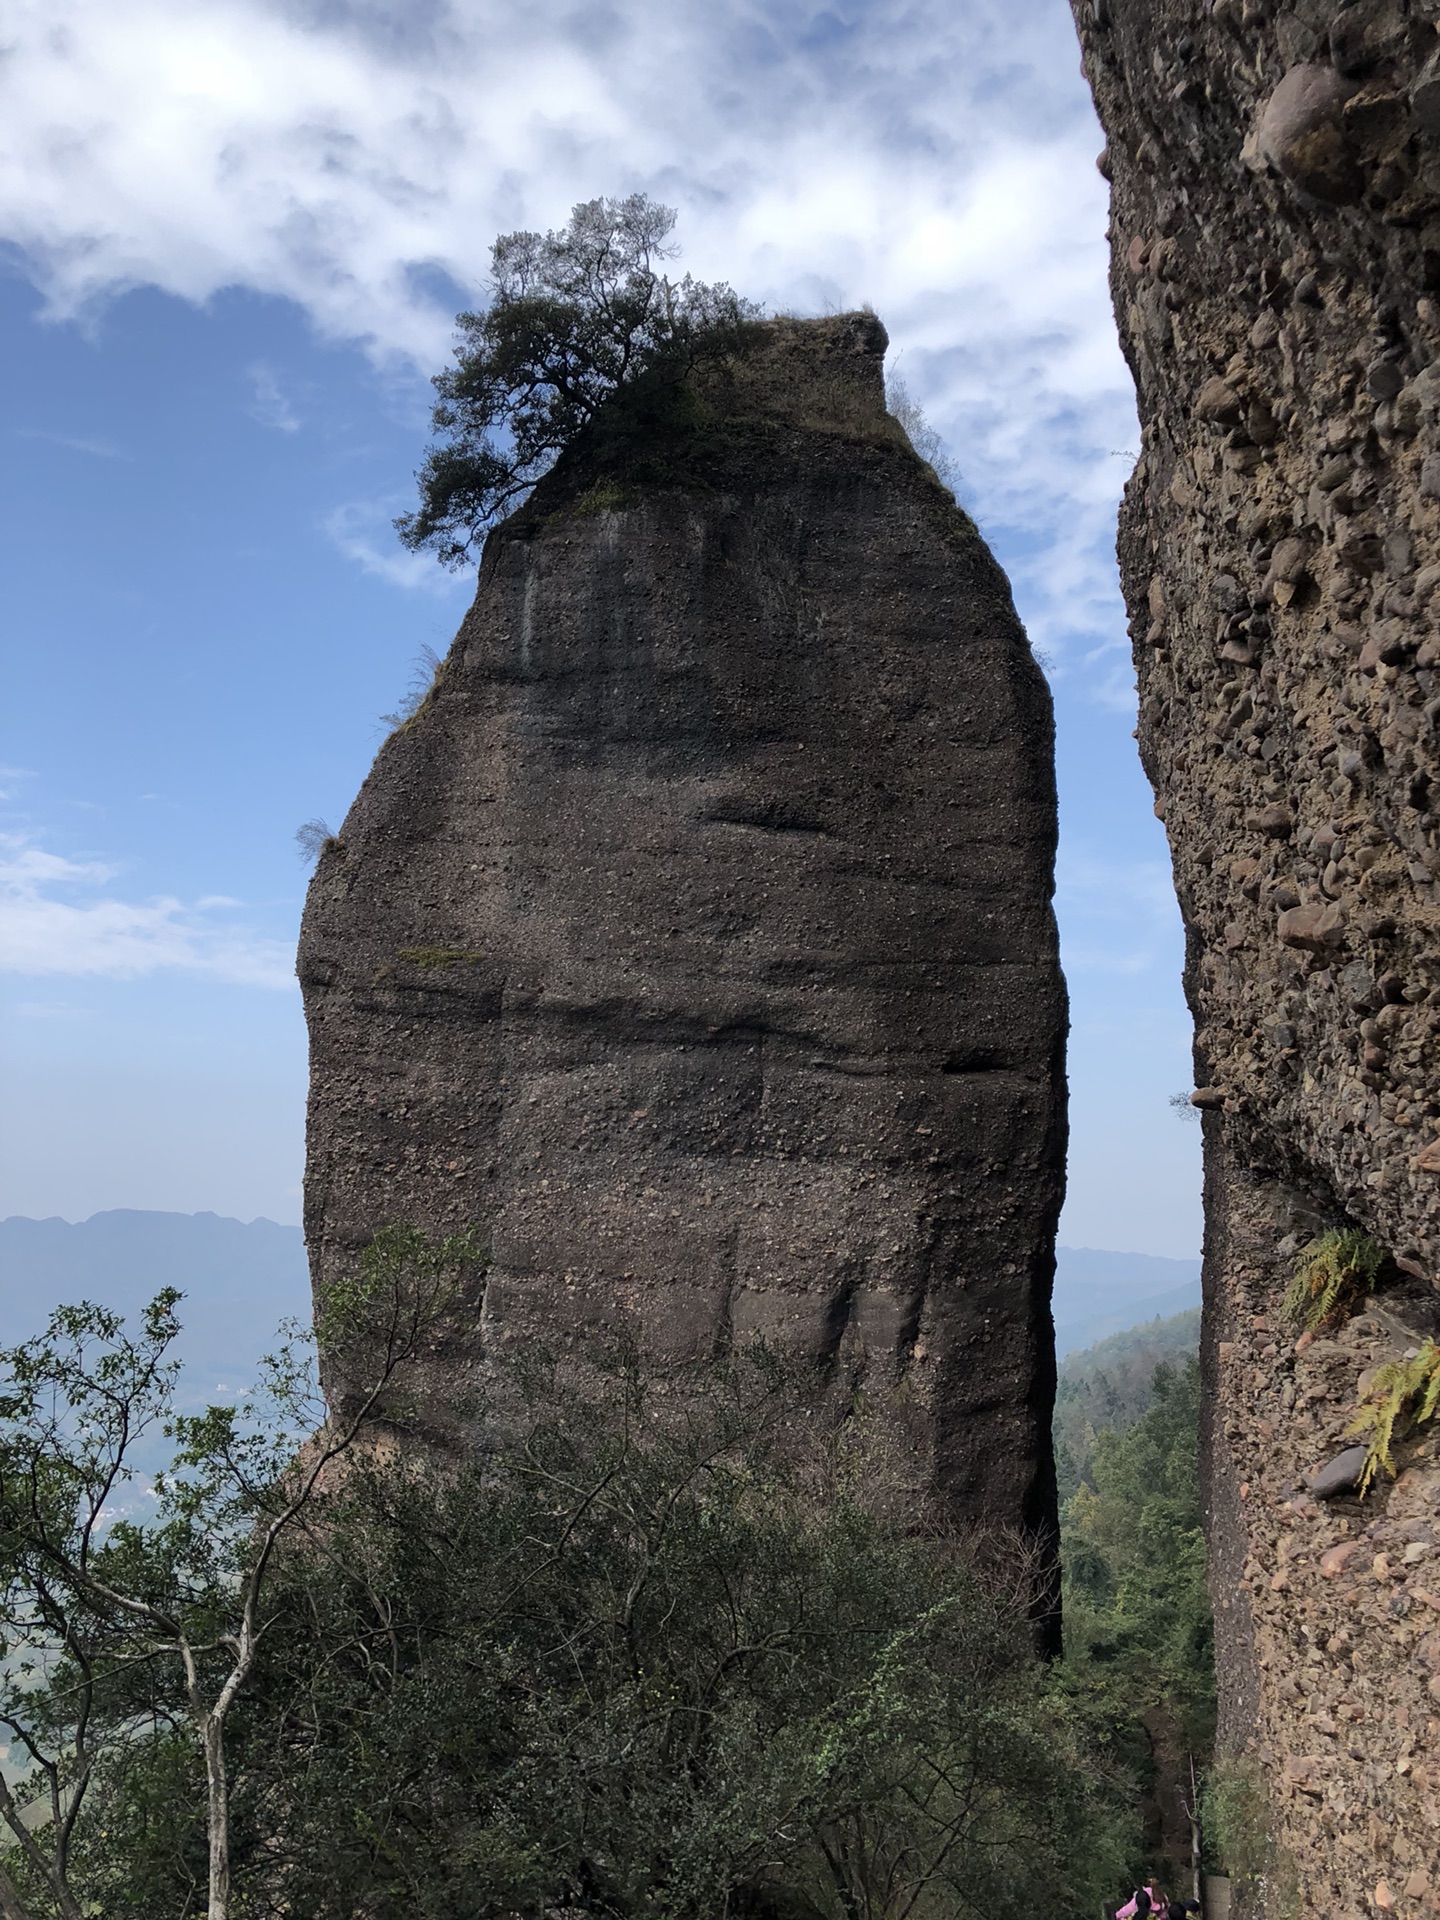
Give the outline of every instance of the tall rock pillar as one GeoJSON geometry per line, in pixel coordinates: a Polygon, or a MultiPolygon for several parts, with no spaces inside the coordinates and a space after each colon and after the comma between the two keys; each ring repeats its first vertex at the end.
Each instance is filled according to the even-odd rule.
{"type": "Polygon", "coordinates": [[[1270,1910],[1290,1913],[1282,1882],[1294,1874],[1300,1912],[1337,1920],[1368,1912],[1433,1913],[1440,1886],[1440,1638],[1431,1557],[1440,1542],[1440,1479],[1427,1441],[1393,1490],[1315,1499],[1309,1476],[1342,1446],[1363,1371],[1414,1346],[1435,1324],[1440,1251],[1440,346],[1440,44],[1433,7],[1400,0],[1081,0],[1076,9],[1087,71],[1108,136],[1114,302],[1138,390],[1144,438],[1121,517],[1120,552],[1140,687],[1140,748],[1170,840],[1189,943],[1187,989],[1196,1020],[1197,1101],[1206,1111],[1206,1464],[1224,1744],[1264,1780],[1281,1853],[1270,1910]],[[1321,1227],[1349,1224],[1377,1237],[1397,1262],[1374,1312],[1300,1348],[1279,1311],[1298,1247],[1321,1227]]]}
{"type": "Polygon", "coordinates": [[[306,1227],[319,1286],[384,1222],[488,1229],[495,1262],[465,1330],[434,1357],[426,1406],[438,1428],[497,1341],[533,1334],[561,1347],[623,1317],[662,1353],[709,1356],[760,1335],[891,1406],[922,1480],[948,1514],[1052,1530],[1050,1277],[1063,1167],[1065,1002],[1050,902],[1055,820],[1050,701],[995,561],[883,407],[883,328],[854,315],[758,328],[751,351],[661,418],[575,450],[487,544],[476,599],[423,709],[391,736],[312,884],[299,955],[313,1050],[306,1227]]]}

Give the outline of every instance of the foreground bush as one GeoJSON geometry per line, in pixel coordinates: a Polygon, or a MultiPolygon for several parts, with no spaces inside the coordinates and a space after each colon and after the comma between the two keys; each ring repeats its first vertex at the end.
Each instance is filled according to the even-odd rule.
{"type": "MultiPolygon", "coordinates": [[[[991,1541],[985,1575],[957,1540],[911,1532],[880,1498],[876,1451],[807,1414],[807,1384],[758,1356],[654,1383],[634,1364],[577,1374],[533,1359],[504,1368],[493,1385],[503,1438],[463,1460],[439,1461],[406,1439],[403,1402],[303,1509],[303,1523],[268,1565],[252,1661],[227,1721],[229,1912],[328,1920],[450,1920],[564,1912],[638,1920],[737,1915],[883,1920],[1092,1911],[1122,1878],[1124,1811],[1033,1648],[1023,1550],[991,1541]]],[[[206,1913],[206,1771],[174,1662],[114,1659],[87,1728],[87,1790],[66,1842],[74,1912],[176,1918],[206,1913]]],[[[28,1675],[24,1706],[57,1733],[72,1708],[77,1674],[63,1663],[28,1675]]],[[[132,1519],[122,1539],[155,1607],[170,1606],[163,1540],[132,1519]]],[[[15,1844],[4,1862],[32,1920],[67,1911],[15,1844]]],[[[226,1579],[210,1590],[216,1632],[197,1657],[226,1665],[226,1579]]]]}

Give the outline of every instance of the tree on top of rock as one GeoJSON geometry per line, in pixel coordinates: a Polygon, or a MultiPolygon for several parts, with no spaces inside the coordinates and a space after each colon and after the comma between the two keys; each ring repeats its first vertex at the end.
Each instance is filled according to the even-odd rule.
{"type": "Polygon", "coordinates": [[[434,549],[444,565],[461,568],[492,525],[520,502],[611,397],[646,373],[672,370],[677,380],[703,357],[732,349],[738,327],[761,311],[726,285],[668,278],[657,266],[678,250],[666,242],[675,225],[675,212],[635,193],[623,199],[598,199],[576,206],[563,232],[502,234],[492,246],[491,303],[485,311],[457,315],[456,365],[433,378],[439,398],[431,417],[437,438],[418,473],[420,507],[395,521],[402,542],[411,550],[434,549]]]}

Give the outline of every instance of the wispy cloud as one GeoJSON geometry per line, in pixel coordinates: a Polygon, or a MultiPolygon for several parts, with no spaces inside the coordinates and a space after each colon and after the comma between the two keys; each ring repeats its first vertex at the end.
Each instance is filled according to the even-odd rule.
{"type": "MultiPolygon", "coordinates": [[[[488,240],[499,230],[559,224],[577,199],[641,188],[679,207],[686,266],[785,310],[814,311],[872,301],[888,325],[912,392],[950,446],[982,524],[1004,554],[1036,641],[1097,698],[1129,700],[1125,665],[1102,650],[1121,628],[1112,554],[1114,508],[1135,431],[1130,384],[1115,343],[1105,278],[1106,190],[1092,163],[1102,141],[1077,70],[1074,32],[1063,0],[723,0],[617,0],[597,10],[565,0],[340,0],[320,8],[284,0],[131,0],[13,0],[0,79],[0,231],[25,253],[54,315],[75,314],[138,282],[197,300],[235,284],[297,301],[326,335],[366,342],[377,362],[435,367],[446,358],[457,300],[482,296],[488,240]]],[[[361,565],[400,584],[419,577],[385,532],[358,528],[342,509],[335,536],[361,565]]],[[[294,410],[276,384],[268,423],[286,432],[294,410]]]]}
{"type": "Polygon", "coordinates": [[[1168,865],[1160,859],[1117,860],[1063,848],[1057,866],[1056,909],[1061,931],[1062,957],[1067,971],[1132,977],[1163,968],[1170,978],[1177,972],[1184,938],[1168,865]]]}
{"type": "Polygon", "coordinates": [[[298,432],[301,423],[275,372],[263,362],[256,362],[246,369],[254,396],[249,410],[252,418],[264,427],[287,433],[298,432]]]}
{"type": "Polygon", "coordinates": [[[124,459],[128,457],[109,441],[68,435],[47,430],[21,427],[14,430],[17,437],[45,442],[68,450],[106,459],[124,459]]]}
{"type": "Polygon", "coordinates": [[[368,573],[395,586],[450,599],[473,592],[473,580],[441,569],[432,556],[407,552],[399,547],[391,522],[401,509],[400,503],[362,501],[346,503],[334,509],[323,521],[325,531],[338,550],[368,573]]]}
{"type": "Polygon", "coordinates": [[[0,802],[9,802],[18,798],[22,783],[37,778],[33,770],[18,767],[0,766],[0,802]]]}
{"type": "Polygon", "coordinates": [[[132,978],[170,969],[206,975],[231,984],[282,990],[294,987],[293,957],[287,946],[211,917],[222,903],[215,899],[190,906],[168,896],[140,902],[122,900],[108,891],[117,869],[100,861],[74,861],[46,851],[13,834],[0,837],[0,972],[34,977],[49,976],[132,978]]]}

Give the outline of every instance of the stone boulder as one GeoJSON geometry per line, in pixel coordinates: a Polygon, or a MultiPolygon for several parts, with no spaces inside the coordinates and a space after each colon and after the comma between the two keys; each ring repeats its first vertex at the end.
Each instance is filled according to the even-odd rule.
{"type": "Polygon", "coordinates": [[[648,415],[617,417],[565,460],[486,544],[476,599],[423,707],[391,736],[312,882],[299,953],[312,1053],[306,1228],[319,1287],[385,1222],[488,1231],[494,1267],[427,1371],[425,1416],[450,1437],[498,1342],[536,1337],[561,1350],[625,1325],[657,1356],[708,1356],[758,1338],[819,1363],[839,1393],[862,1392],[891,1411],[915,1482],[949,1514],[1052,1533],[1050,1277],[1063,1170],[1065,999],[1051,908],[1055,815],[1050,700],[999,569],[974,528],[884,410],[882,326],[858,314],[757,327],[745,354],[648,415]]]}

